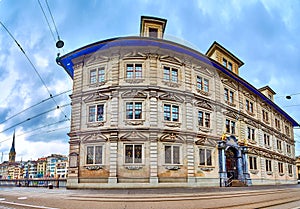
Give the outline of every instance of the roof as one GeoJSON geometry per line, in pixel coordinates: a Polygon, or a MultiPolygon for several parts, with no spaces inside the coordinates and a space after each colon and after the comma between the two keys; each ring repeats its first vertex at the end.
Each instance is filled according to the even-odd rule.
{"type": "Polygon", "coordinates": [[[209,57],[211,57],[211,55],[215,49],[218,49],[224,52],[229,55],[230,55],[231,58],[233,58],[233,61],[234,59],[240,68],[244,63],[238,58],[233,54],[217,42],[215,40],[213,43],[207,51],[206,54],[209,57]]]}
{"type": "Polygon", "coordinates": [[[142,33],[144,24],[145,21],[149,22],[160,23],[162,24],[162,33],[164,34],[165,29],[167,21],[166,19],[158,18],[159,17],[145,16],[141,16],[140,27],[140,33],[142,33]]]}
{"type": "Polygon", "coordinates": [[[262,99],[265,103],[269,105],[284,116],[287,120],[291,122],[293,126],[299,126],[299,123],[297,122],[290,116],[278,106],[264,95],[257,89],[242,78],[235,74],[229,71],[223,66],[219,63],[209,58],[197,51],[182,45],[169,41],[161,39],[153,39],[145,37],[124,37],[118,38],[109,39],[101,41],[85,46],[67,54],[57,59],[57,63],[63,67],[72,79],[74,73],[73,64],[72,60],[81,56],[95,52],[101,50],[105,50],[113,47],[132,46],[152,46],[170,50],[180,53],[188,55],[205,63],[216,68],[216,69],[230,77],[239,83],[240,83],[246,88],[262,99]]]}
{"type": "Polygon", "coordinates": [[[265,86],[261,88],[257,89],[260,91],[268,90],[270,92],[274,95],[277,93],[274,91],[267,85],[268,86],[265,86]]]}

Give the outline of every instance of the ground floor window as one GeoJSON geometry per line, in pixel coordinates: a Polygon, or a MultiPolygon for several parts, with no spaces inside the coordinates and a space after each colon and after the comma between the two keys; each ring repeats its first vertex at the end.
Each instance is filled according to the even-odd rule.
{"type": "Polygon", "coordinates": [[[202,165],[207,166],[212,166],[212,150],[210,149],[200,148],[199,151],[200,163],[198,164],[202,165]]]}
{"type": "Polygon", "coordinates": [[[103,164],[103,161],[102,157],[103,153],[103,146],[95,145],[89,145],[87,146],[86,147],[86,164],[103,164]]]}
{"type": "Polygon", "coordinates": [[[282,162],[278,162],[278,171],[279,173],[283,173],[283,163],[282,162]]]}
{"type": "Polygon", "coordinates": [[[249,156],[249,168],[252,170],[257,170],[257,158],[253,156],[249,156]]]}
{"type": "Polygon", "coordinates": [[[125,145],[125,163],[134,164],[138,163],[142,163],[142,145],[140,144],[130,144],[125,145]]]}
{"type": "Polygon", "coordinates": [[[272,172],[272,161],[267,159],[266,160],[266,171],[268,172],[272,172]]]}
{"type": "Polygon", "coordinates": [[[289,164],[288,167],[288,171],[289,175],[292,175],[293,173],[292,169],[292,165],[289,164]]]}
{"type": "Polygon", "coordinates": [[[178,145],[165,145],[164,149],[165,155],[165,164],[180,164],[180,146],[178,145]]]}

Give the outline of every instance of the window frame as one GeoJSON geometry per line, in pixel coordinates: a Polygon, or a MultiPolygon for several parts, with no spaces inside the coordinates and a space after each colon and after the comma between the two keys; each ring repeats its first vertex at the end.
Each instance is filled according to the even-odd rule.
{"type": "Polygon", "coordinates": [[[182,146],[181,144],[173,143],[174,144],[169,143],[165,143],[164,145],[163,143],[164,153],[164,157],[163,159],[164,165],[182,165],[182,146]],[[171,162],[166,162],[166,147],[171,147],[171,157],[170,155],[171,162]],[[178,148],[178,163],[176,162],[174,162],[174,147],[178,148]]]}
{"type": "Polygon", "coordinates": [[[247,139],[251,141],[255,141],[256,137],[255,138],[255,134],[256,136],[255,131],[256,133],[255,128],[248,126],[247,129],[247,139]]]}
{"type": "Polygon", "coordinates": [[[89,85],[94,85],[101,84],[105,83],[106,79],[106,69],[104,65],[99,65],[101,66],[92,67],[90,68],[88,72],[89,72],[89,85]],[[92,72],[95,72],[94,78],[95,82],[92,82],[92,72]],[[100,80],[100,76],[101,74],[101,78],[104,78],[100,80]],[[103,70],[103,73],[100,74],[100,72],[102,72],[103,70]]]}
{"type": "Polygon", "coordinates": [[[210,83],[209,79],[206,78],[199,75],[197,75],[196,78],[197,90],[202,91],[206,93],[209,93],[210,87],[209,83],[210,83]]]}
{"type": "Polygon", "coordinates": [[[163,121],[166,122],[172,122],[176,123],[180,122],[180,105],[171,103],[163,103],[162,107],[163,109],[163,121]],[[170,106],[168,113],[167,111],[166,113],[165,109],[166,111],[165,106],[170,106]],[[178,111],[177,112],[173,112],[173,110],[176,106],[178,109],[178,111]],[[166,118],[166,114],[168,114],[170,119],[171,120],[167,120],[166,118]],[[174,120],[173,115],[177,115],[177,120],[174,120]]]}
{"type": "Polygon", "coordinates": [[[163,73],[163,80],[164,82],[173,83],[179,84],[180,70],[180,68],[171,66],[169,65],[162,65],[163,73]],[[169,71],[168,72],[168,73],[165,72],[169,71]],[[176,74],[173,73],[176,72],[176,74]]]}
{"type": "Polygon", "coordinates": [[[144,79],[143,78],[143,68],[144,70],[143,65],[144,67],[143,63],[139,62],[129,62],[131,63],[127,62],[129,63],[125,63],[125,79],[134,80],[144,79]],[[129,71],[127,66],[132,65],[132,70],[129,71]],[[130,74],[128,74],[129,72],[133,75],[131,76],[127,76],[130,74]],[[137,68],[137,65],[140,65],[140,68],[137,68]]]}
{"type": "Polygon", "coordinates": [[[87,121],[90,125],[90,123],[105,122],[106,120],[106,104],[104,103],[100,103],[96,104],[88,104],[87,107],[87,121]],[[103,106],[102,120],[98,120],[98,106],[103,106]],[[95,107],[94,118],[94,120],[93,121],[89,120],[91,119],[91,113],[90,109],[93,107],[95,107]]]}
{"type": "Polygon", "coordinates": [[[282,174],[284,173],[284,169],[283,162],[278,162],[278,171],[281,175],[282,174]]]}
{"type": "Polygon", "coordinates": [[[269,159],[265,159],[265,166],[266,172],[272,172],[272,160],[269,159]]]}
{"type": "Polygon", "coordinates": [[[258,160],[257,162],[257,157],[255,156],[249,156],[249,169],[252,170],[257,170],[257,166],[258,168],[257,164],[258,160]]]}
{"type": "Polygon", "coordinates": [[[270,148],[271,144],[271,142],[270,135],[266,133],[263,134],[264,142],[265,147],[270,148]]]}
{"type": "Polygon", "coordinates": [[[213,148],[203,147],[198,147],[199,161],[199,166],[204,167],[212,167],[214,166],[213,153],[214,155],[213,151],[213,148]],[[201,161],[202,155],[201,156],[201,151],[205,152],[203,153],[204,161],[201,161]],[[208,159],[208,153],[210,153],[210,162],[208,159]],[[209,162],[211,163],[208,163],[209,162]]]}
{"type": "Polygon", "coordinates": [[[124,159],[123,161],[124,165],[143,165],[144,163],[145,158],[144,155],[145,150],[144,149],[144,144],[142,143],[124,143],[123,146],[124,152],[123,159],[124,159]],[[137,146],[141,146],[141,152],[140,157],[141,155],[141,161],[139,162],[135,162],[135,157],[134,157],[136,153],[134,152],[136,152],[135,147],[137,146]],[[127,157],[126,157],[127,155],[126,146],[132,146],[132,152],[133,150],[132,157],[132,162],[127,162],[127,157]]]}
{"type": "Polygon", "coordinates": [[[225,121],[225,127],[226,133],[228,133],[234,135],[236,134],[236,121],[226,118],[225,121]]]}
{"type": "Polygon", "coordinates": [[[87,143],[89,144],[84,144],[84,160],[85,158],[84,163],[84,165],[88,166],[99,165],[104,165],[105,163],[104,164],[105,149],[105,145],[102,143],[87,143]],[[96,157],[95,153],[96,153],[95,151],[96,147],[101,147],[101,156],[100,163],[96,163],[96,157]],[[93,147],[93,163],[88,163],[88,149],[89,147],[93,147]]]}
{"type": "Polygon", "coordinates": [[[224,99],[225,103],[232,105],[236,104],[235,103],[235,91],[227,87],[224,87],[224,99]]]}
{"type": "Polygon", "coordinates": [[[125,120],[131,120],[129,121],[136,120],[144,120],[144,106],[143,108],[144,104],[143,101],[137,100],[133,101],[124,101],[125,105],[125,120]],[[132,112],[132,118],[128,118],[128,114],[129,110],[127,107],[129,103],[132,103],[132,109],[130,109],[132,112]],[[140,118],[136,118],[136,112],[139,111],[140,111],[140,118]],[[139,102],[140,104],[141,109],[137,109],[137,106],[136,106],[139,102]]]}
{"type": "Polygon", "coordinates": [[[201,110],[203,109],[198,109],[197,119],[198,123],[199,128],[200,127],[207,128],[211,128],[211,112],[205,111],[201,110]],[[200,112],[202,114],[201,121],[199,116],[200,114],[200,112]],[[206,117],[209,116],[208,118],[206,117]]]}

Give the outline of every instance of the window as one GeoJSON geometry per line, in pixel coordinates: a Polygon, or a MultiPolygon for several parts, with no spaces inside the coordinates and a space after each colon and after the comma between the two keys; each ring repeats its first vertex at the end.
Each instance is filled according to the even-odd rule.
{"type": "Polygon", "coordinates": [[[132,163],[130,164],[142,163],[142,145],[138,144],[140,145],[135,144],[133,145],[125,145],[125,163],[132,163]]]}
{"type": "Polygon", "coordinates": [[[292,175],[293,173],[293,169],[291,164],[289,164],[288,167],[288,171],[289,175],[292,175]]]}
{"type": "Polygon", "coordinates": [[[290,135],[290,131],[288,126],[286,124],[285,129],[286,136],[287,134],[289,136],[290,135]]]}
{"type": "Polygon", "coordinates": [[[100,83],[105,81],[105,68],[103,67],[99,68],[97,68],[90,71],[90,84],[96,84],[98,82],[100,83]]]}
{"type": "Polygon", "coordinates": [[[272,172],[272,161],[267,159],[266,159],[265,163],[266,161],[266,171],[268,172],[272,172]]]}
{"type": "Polygon", "coordinates": [[[262,112],[263,120],[267,122],[269,121],[268,114],[269,113],[265,110],[262,110],[262,112]]]}
{"type": "Polygon", "coordinates": [[[104,104],[99,104],[101,105],[94,105],[89,107],[89,120],[88,120],[89,122],[104,121],[104,104]]]}
{"type": "Polygon", "coordinates": [[[127,64],[126,67],[126,78],[129,79],[138,79],[142,78],[142,64],[127,64]]]}
{"type": "Polygon", "coordinates": [[[156,28],[149,28],[149,37],[156,38],[158,38],[158,29],[156,28]]]}
{"type": "Polygon", "coordinates": [[[230,90],[229,91],[226,87],[224,90],[224,100],[229,103],[233,104],[234,102],[234,92],[230,90]]]}
{"type": "Polygon", "coordinates": [[[142,102],[127,102],[126,105],[126,119],[142,119],[142,102]]]}
{"type": "Polygon", "coordinates": [[[247,131],[248,139],[251,140],[255,140],[255,129],[248,127],[247,126],[247,131]]]}
{"type": "Polygon", "coordinates": [[[268,134],[264,134],[264,142],[265,146],[270,147],[270,136],[268,134]]]}
{"type": "Polygon", "coordinates": [[[253,113],[253,103],[248,100],[246,100],[246,110],[251,113],[253,113]]]}
{"type": "Polygon", "coordinates": [[[287,153],[290,154],[291,152],[291,147],[288,143],[286,146],[287,150],[287,153]]]}
{"type": "Polygon", "coordinates": [[[212,150],[208,149],[206,149],[200,148],[199,151],[200,163],[198,164],[205,166],[212,166],[212,150]]]}
{"type": "Polygon", "coordinates": [[[176,145],[165,145],[165,164],[180,164],[180,146],[176,145]]]}
{"type": "Polygon", "coordinates": [[[278,140],[277,141],[277,149],[281,151],[282,149],[282,141],[278,140]]]}
{"type": "Polygon", "coordinates": [[[202,111],[198,111],[198,125],[200,126],[209,128],[210,126],[210,113],[207,113],[202,111]]]}
{"type": "Polygon", "coordinates": [[[201,77],[197,76],[197,89],[205,92],[209,92],[209,80],[201,77]]]}
{"type": "Polygon", "coordinates": [[[175,105],[164,104],[164,119],[165,121],[169,121],[178,122],[179,120],[179,106],[175,105]]]}
{"type": "Polygon", "coordinates": [[[164,75],[163,77],[164,81],[173,82],[177,83],[178,81],[178,69],[168,67],[164,66],[164,75]]]}
{"type": "Polygon", "coordinates": [[[223,66],[226,67],[227,67],[227,61],[224,57],[223,59],[223,66]]]}
{"type": "Polygon", "coordinates": [[[278,162],[278,171],[279,173],[283,173],[283,163],[282,162],[278,162]]]}
{"type": "Polygon", "coordinates": [[[249,156],[249,165],[251,170],[257,170],[257,158],[253,156],[249,156]]]}
{"type": "Polygon", "coordinates": [[[226,119],[225,125],[226,127],[226,132],[231,134],[235,134],[235,122],[233,121],[228,120],[230,119],[226,119]]]}
{"type": "Polygon", "coordinates": [[[232,70],[232,63],[230,62],[228,62],[228,68],[231,72],[232,70]]]}
{"type": "Polygon", "coordinates": [[[86,149],[86,164],[103,164],[102,160],[103,146],[93,145],[89,146],[87,146],[86,149]]]}
{"type": "Polygon", "coordinates": [[[275,119],[275,127],[278,129],[280,129],[280,120],[276,118],[275,119]]]}

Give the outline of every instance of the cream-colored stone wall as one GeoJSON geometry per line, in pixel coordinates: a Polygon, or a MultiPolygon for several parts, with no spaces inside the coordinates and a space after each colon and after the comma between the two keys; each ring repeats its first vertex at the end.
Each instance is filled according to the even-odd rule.
{"type": "MultiPolygon", "coordinates": [[[[235,137],[239,140],[247,139],[247,127],[249,126],[255,129],[255,140],[248,142],[251,156],[257,156],[257,169],[250,172],[251,179],[257,184],[263,179],[272,182],[281,182],[295,180],[295,171],[291,177],[287,172],[287,165],[293,161],[284,161],[286,158],[294,158],[294,146],[293,133],[289,136],[284,135],[283,129],[277,130],[273,125],[274,114],[283,121],[281,116],[245,88],[225,75],[216,71],[213,67],[192,58],[168,50],[151,47],[125,47],[91,54],[88,58],[81,57],[77,59],[74,65],[74,82],[72,98],[72,113],[70,139],[70,153],[78,153],[78,167],[69,167],[69,188],[94,187],[116,187],[123,185],[138,183],[146,183],[150,187],[156,187],[164,183],[181,183],[181,185],[206,185],[206,181],[213,185],[218,185],[219,179],[219,164],[217,142],[225,131],[225,118],[236,122],[236,132],[235,137]],[[103,164],[96,167],[86,164],[86,147],[88,145],[103,145],[103,164]],[[126,144],[142,144],[142,163],[136,164],[125,164],[124,157],[126,144]],[[164,163],[164,146],[169,144],[180,146],[180,164],[168,165],[164,163]],[[142,102],[142,120],[127,120],[125,102],[142,102]],[[88,123],[88,106],[97,104],[104,104],[104,121],[92,123],[88,123]],[[174,104],[179,106],[179,122],[164,121],[164,104],[174,104]],[[126,79],[126,64],[137,63],[142,64],[142,79],[126,79]],[[89,83],[90,70],[99,67],[105,67],[105,82],[93,85],[89,83]],[[207,148],[212,150],[212,166],[199,166],[199,148],[207,148]],[[163,69],[164,65],[178,70],[178,83],[163,81],[163,69]],[[199,127],[197,118],[199,110],[210,113],[210,128],[199,127]],[[198,76],[209,80],[209,93],[198,91],[196,80],[198,76]],[[224,87],[234,92],[234,101],[231,105],[224,101],[224,87]],[[265,159],[268,155],[273,162],[273,174],[268,175],[265,171],[265,159]],[[284,175],[278,175],[277,166],[279,158],[284,162],[284,175]],[[253,102],[254,111],[250,114],[246,111],[245,106],[246,99],[253,102]],[[269,111],[269,124],[264,123],[261,113],[263,108],[269,111]],[[263,136],[267,132],[270,136],[271,148],[265,148],[263,136]],[[278,152],[276,145],[276,140],[279,136],[283,143],[283,152],[278,152]],[[286,153],[286,144],[291,144],[292,154],[286,153]],[[272,157],[275,152],[276,159],[272,157]]],[[[286,122],[289,126],[292,133],[292,125],[286,122]]]]}

